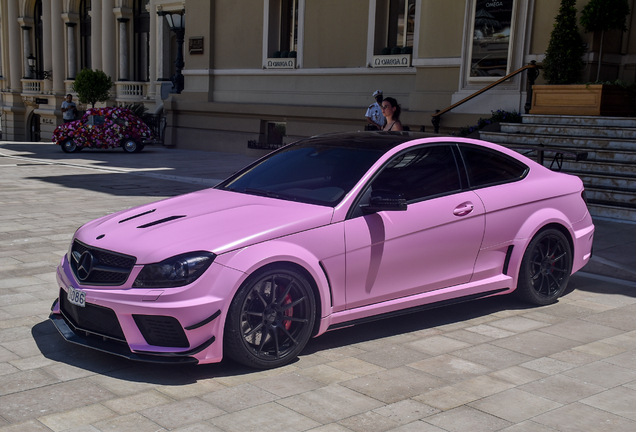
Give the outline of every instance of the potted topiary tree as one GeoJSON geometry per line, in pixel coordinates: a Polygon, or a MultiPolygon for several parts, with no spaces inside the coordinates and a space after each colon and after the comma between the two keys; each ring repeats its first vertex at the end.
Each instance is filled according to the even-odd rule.
{"type": "Polygon", "coordinates": [[[600,72],[602,61],[604,32],[610,30],[620,30],[624,32],[628,30],[626,24],[626,19],[630,12],[628,0],[590,0],[588,4],[582,9],[580,22],[586,33],[600,31],[601,33],[599,51],[599,57],[596,80],[600,80],[600,72]]]}
{"type": "Polygon", "coordinates": [[[86,104],[90,103],[92,108],[94,108],[96,102],[103,102],[108,99],[110,90],[113,85],[112,79],[101,70],[93,70],[85,68],[78,73],[73,84],[73,90],[78,94],[79,102],[86,104]]]}
{"type": "MultiPolygon", "coordinates": [[[[626,116],[636,112],[632,95],[622,87],[603,84],[579,84],[584,64],[581,58],[585,51],[578,29],[576,15],[577,15],[576,0],[562,0],[550,39],[543,63],[544,77],[548,85],[533,85],[531,114],[591,115],[626,116]]],[[[604,5],[611,0],[598,0],[604,5]]]]}
{"type": "Polygon", "coordinates": [[[543,62],[544,78],[549,84],[571,84],[579,82],[579,81],[584,64],[581,57],[584,55],[584,46],[578,29],[576,16],[577,10],[575,6],[577,0],[562,0],[559,12],[555,20],[548,47],[545,53],[545,58],[543,62]]]}

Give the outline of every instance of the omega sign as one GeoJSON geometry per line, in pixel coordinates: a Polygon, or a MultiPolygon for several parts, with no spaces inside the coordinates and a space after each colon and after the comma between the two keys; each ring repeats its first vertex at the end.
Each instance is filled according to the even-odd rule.
{"type": "Polygon", "coordinates": [[[295,68],[295,64],[296,60],[295,58],[267,58],[266,69],[291,69],[295,68]]]}
{"type": "Polygon", "coordinates": [[[411,54],[403,54],[401,55],[382,55],[373,57],[373,62],[372,67],[376,68],[379,67],[410,67],[411,54]]]}

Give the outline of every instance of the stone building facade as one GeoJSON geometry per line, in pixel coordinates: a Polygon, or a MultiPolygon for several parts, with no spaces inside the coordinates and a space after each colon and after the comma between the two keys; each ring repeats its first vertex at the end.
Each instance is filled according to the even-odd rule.
{"type": "MultiPolygon", "coordinates": [[[[108,105],[142,102],[152,111],[166,115],[165,145],[245,153],[248,142],[273,145],[316,134],[364,129],[364,115],[375,89],[396,98],[403,108],[402,121],[413,130],[432,130],[431,115],[534,60],[541,63],[560,2],[556,0],[121,0],[0,0],[0,78],[3,139],[13,140],[49,140],[53,129],[62,121],[60,106],[65,95],[72,92],[73,77],[84,67],[104,70],[115,82],[108,105]],[[178,52],[175,32],[171,31],[163,14],[185,12],[183,92],[170,94],[178,52]]],[[[499,109],[522,111],[526,100],[526,75],[521,73],[442,118],[442,131],[451,131],[499,109]]],[[[627,33],[613,32],[605,35],[602,79],[635,81],[636,49],[630,15],[627,33]]],[[[595,80],[600,34],[582,34],[587,45],[585,79],[595,80]]]]}

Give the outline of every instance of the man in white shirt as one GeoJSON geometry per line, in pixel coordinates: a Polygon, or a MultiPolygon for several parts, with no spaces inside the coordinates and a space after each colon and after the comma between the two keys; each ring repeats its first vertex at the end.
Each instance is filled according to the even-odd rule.
{"type": "Polygon", "coordinates": [[[66,100],[62,102],[61,109],[63,116],[64,123],[70,122],[75,120],[76,104],[72,100],[72,95],[67,93],[66,100]]]}
{"type": "Polygon", "coordinates": [[[373,96],[376,100],[376,102],[370,105],[367,110],[366,115],[367,120],[368,124],[368,130],[382,130],[386,122],[386,120],[382,114],[381,105],[383,98],[383,94],[381,90],[376,90],[373,94],[373,96]]]}

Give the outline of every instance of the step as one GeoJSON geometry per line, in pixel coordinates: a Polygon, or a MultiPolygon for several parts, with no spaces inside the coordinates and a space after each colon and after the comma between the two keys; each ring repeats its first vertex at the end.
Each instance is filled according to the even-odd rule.
{"type": "Polygon", "coordinates": [[[624,140],[616,138],[599,138],[571,137],[555,135],[541,135],[537,136],[521,134],[509,134],[502,132],[487,132],[480,131],[480,139],[496,143],[501,143],[514,145],[518,144],[525,145],[537,145],[542,144],[547,147],[569,148],[569,147],[585,149],[585,151],[596,149],[618,150],[632,152],[636,152],[636,142],[633,140],[624,140]]]}
{"type": "MultiPolygon", "coordinates": [[[[578,161],[565,157],[562,162],[561,169],[558,169],[556,163],[552,163],[553,159],[546,157],[543,165],[547,168],[557,171],[576,174],[587,173],[602,176],[619,176],[627,178],[636,176],[636,164],[615,163],[604,161],[578,161]]],[[[536,158],[530,158],[532,159],[536,161],[536,158]]]]}
{"type": "MultiPolygon", "coordinates": [[[[631,165],[636,165],[636,150],[617,150],[568,145],[559,145],[555,142],[551,143],[543,143],[546,148],[544,152],[545,161],[551,161],[558,151],[551,148],[556,147],[562,150],[566,159],[574,160],[575,158],[566,152],[579,153],[587,153],[586,161],[617,163],[631,165]]],[[[512,149],[533,159],[537,159],[537,148],[540,144],[526,143],[518,143],[519,140],[509,136],[506,141],[488,140],[512,149]]]]}
{"type": "Polygon", "coordinates": [[[564,115],[560,116],[554,115],[542,115],[524,114],[521,121],[525,124],[562,125],[591,126],[625,127],[632,128],[636,128],[636,117],[612,117],[590,116],[570,116],[564,115]]]}
{"type": "Polygon", "coordinates": [[[594,217],[600,217],[636,222],[636,209],[629,209],[612,206],[607,205],[599,204],[588,203],[588,207],[590,214],[594,217]]]}
{"type": "MultiPolygon", "coordinates": [[[[572,173],[580,176],[584,174],[594,175],[600,177],[614,177],[623,179],[624,182],[634,181],[636,178],[636,163],[632,162],[627,162],[589,159],[576,161],[574,157],[566,154],[561,162],[561,169],[559,169],[557,164],[554,160],[554,152],[546,150],[543,165],[547,168],[557,171],[572,173]]],[[[524,152],[524,145],[512,145],[505,143],[499,143],[517,152],[538,163],[537,154],[533,148],[530,152],[524,152]]]]}
{"type": "Polygon", "coordinates": [[[605,189],[611,189],[619,191],[636,191],[636,176],[631,177],[627,176],[613,175],[597,175],[589,172],[573,171],[569,171],[570,174],[577,175],[583,181],[586,186],[595,187],[605,189]]]}
{"type": "Polygon", "coordinates": [[[636,140],[636,128],[627,128],[603,126],[556,125],[532,124],[510,123],[500,123],[501,133],[540,135],[561,135],[581,137],[613,138],[636,140]]]}
{"type": "Polygon", "coordinates": [[[586,196],[589,203],[604,203],[623,208],[629,208],[636,211],[636,191],[621,191],[600,189],[586,186],[586,196]]]}

